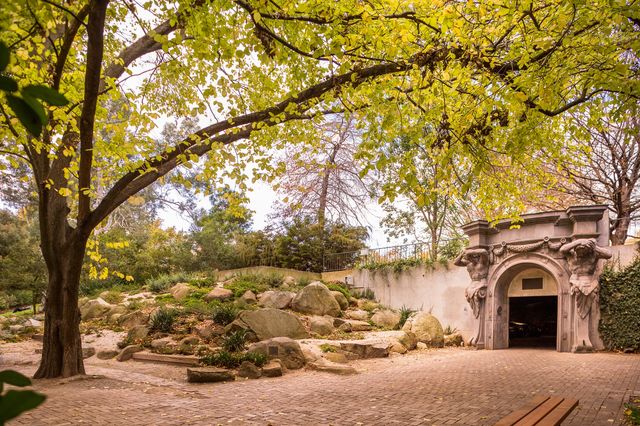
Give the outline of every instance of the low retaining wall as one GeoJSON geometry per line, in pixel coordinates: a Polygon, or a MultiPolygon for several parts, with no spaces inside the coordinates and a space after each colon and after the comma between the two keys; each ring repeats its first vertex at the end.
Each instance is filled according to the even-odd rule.
{"type": "Polygon", "coordinates": [[[302,271],[291,269],[266,266],[257,266],[253,267],[239,268],[238,269],[218,271],[218,279],[223,280],[229,278],[234,275],[251,274],[276,274],[284,276],[291,276],[296,279],[305,278],[311,280],[321,280],[322,278],[321,274],[312,272],[302,271]]]}
{"type": "MultiPolygon", "coordinates": [[[[433,267],[418,266],[397,273],[387,269],[371,270],[353,270],[353,282],[356,287],[370,288],[374,291],[376,299],[384,305],[397,309],[405,306],[411,309],[429,311],[440,320],[443,327],[449,326],[457,328],[467,341],[475,335],[475,319],[467,302],[464,293],[470,281],[466,268],[458,267],[451,262],[446,265],[437,264],[433,267]]],[[[635,244],[609,247],[613,254],[613,258],[608,262],[615,268],[621,268],[631,263],[637,254],[635,244]]]]}

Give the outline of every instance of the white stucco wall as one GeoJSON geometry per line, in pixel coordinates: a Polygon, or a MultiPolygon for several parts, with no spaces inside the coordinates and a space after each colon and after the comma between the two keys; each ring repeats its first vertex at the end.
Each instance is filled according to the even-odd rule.
{"type": "MultiPolygon", "coordinates": [[[[376,299],[384,305],[397,309],[405,306],[413,309],[429,311],[440,320],[443,327],[449,325],[458,329],[467,341],[475,335],[475,320],[463,293],[470,281],[469,276],[465,268],[455,266],[452,261],[446,266],[438,264],[433,268],[427,267],[415,267],[398,273],[388,270],[378,270],[374,271],[358,270],[353,270],[353,282],[356,287],[371,288],[375,293],[376,299]]],[[[632,262],[636,254],[636,246],[629,245],[609,247],[613,254],[612,263],[617,267],[624,267],[632,262]]],[[[528,295],[547,295],[552,288],[557,288],[555,280],[551,276],[546,276],[544,290],[538,294],[527,291],[528,295]]],[[[513,281],[523,278],[519,275],[530,273],[540,276],[544,272],[537,270],[521,272],[513,281]]],[[[513,291],[517,293],[516,284],[513,291]]]]}
{"type": "Polygon", "coordinates": [[[417,310],[430,311],[441,323],[443,327],[449,326],[457,328],[467,341],[475,335],[474,320],[471,310],[465,299],[464,292],[469,282],[469,277],[466,269],[455,266],[451,261],[446,267],[438,264],[433,268],[420,266],[398,273],[388,270],[369,271],[365,270],[354,270],[354,285],[370,288],[375,292],[376,299],[384,305],[398,309],[404,306],[417,310]]]}

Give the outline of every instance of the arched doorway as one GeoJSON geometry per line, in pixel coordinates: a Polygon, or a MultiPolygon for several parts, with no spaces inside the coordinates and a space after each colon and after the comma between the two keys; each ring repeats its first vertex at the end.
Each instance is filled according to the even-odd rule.
{"type": "Polygon", "coordinates": [[[528,268],[516,275],[509,284],[507,293],[508,299],[509,326],[508,347],[556,348],[558,318],[558,298],[557,283],[554,277],[540,268],[528,268]]]}
{"type": "Polygon", "coordinates": [[[487,308],[485,325],[486,345],[487,349],[505,349],[519,344],[538,347],[546,346],[561,351],[570,351],[570,324],[571,302],[566,271],[554,260],[536,253],[525,253],[512,256],[501,264],[491,275],[487,298],[487,308]],[[523,340],[511,342],[515,334],[522,334],[515,338],[523,340]]]}

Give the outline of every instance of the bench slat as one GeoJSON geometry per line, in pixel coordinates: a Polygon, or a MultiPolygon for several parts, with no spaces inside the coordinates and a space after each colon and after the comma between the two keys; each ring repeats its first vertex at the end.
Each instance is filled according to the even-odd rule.
{"type": "Polygon", "coordinates": [[[557,406],[552,412],[540,421],[537,425],[540,426],[557,426],[561,425],[562,421],[569,415],[578,404],[578,400],[574,399],[564,399],[562,403],[557,406]]]}
{"type": "Polygon", "coordinates": [[[550,396],[536,395],[525,405],[498,421],[494,426],[512,426],[522,419],[550,398],[550,396]]]}
{"type": "Polygon", "coordinates": [[[534,426],[563,402],[563,398],[557,397],[550,397],[549,399],[539,406],[529,414],[525,418],[520,421],[516,423],[516,426],[534,426]]]}

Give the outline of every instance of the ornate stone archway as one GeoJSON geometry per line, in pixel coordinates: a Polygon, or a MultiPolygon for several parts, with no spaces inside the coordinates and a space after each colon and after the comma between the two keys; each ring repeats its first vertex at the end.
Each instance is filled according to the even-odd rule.
{"type": "Polygon", "coordinates": [[[603,246],[608,246],[608,218],[606,206],[576,206],[566,210],[524,215],[517,228],[512,226],[510,221],[501,221],[491,227],[487,221],[478,221],[467,224],[462,228],[469,237],[469,247],[454,261],[457,265],[466,267],[472,280],[465,293],[477,323],[477,333],[472,342],[479,348],[494,349],[507,348],[509,319],[508,289],[512,279],[520,272],[528,268],[536,268],[544,271],[556,279],[558,296],[557,351],[586,352],[602,348],[602,343],[597,329],[600,315],[598,279],[602,270],[603,260],[612,256],[603,246]]]}

